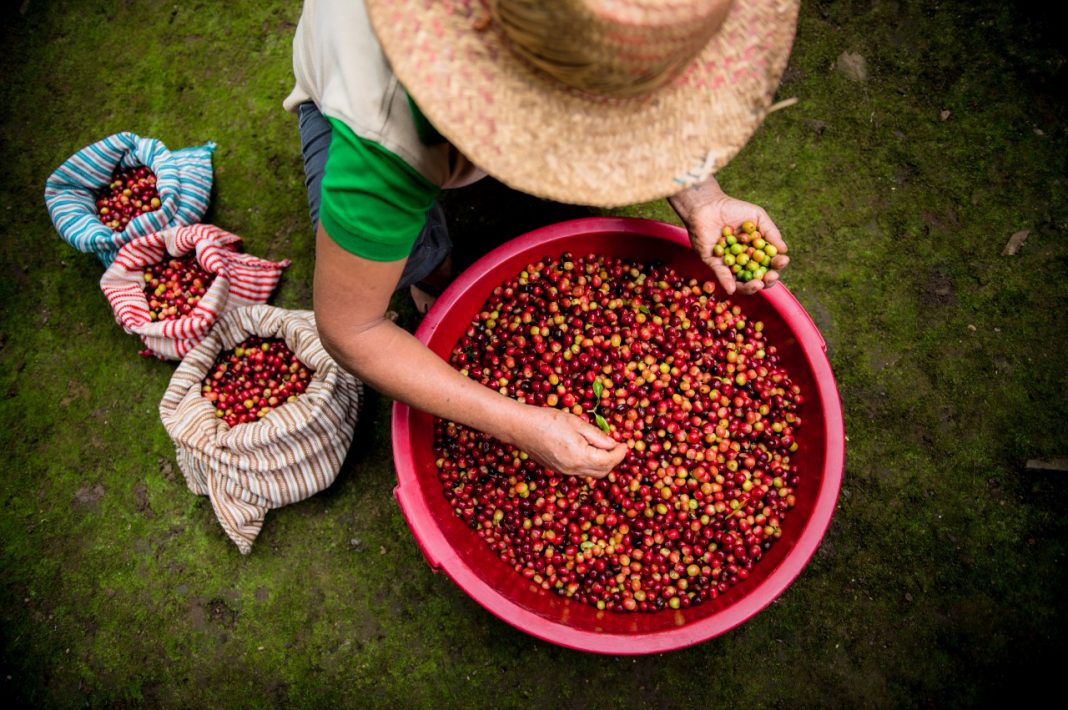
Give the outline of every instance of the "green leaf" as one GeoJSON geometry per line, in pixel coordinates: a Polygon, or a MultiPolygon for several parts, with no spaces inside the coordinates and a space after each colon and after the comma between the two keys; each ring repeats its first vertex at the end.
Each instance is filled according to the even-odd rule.
{"type": "Polygon", "coordinates": [[[651,312],[648,307],[644,305],[640,305],[638,308],[639,311],[644,314],[649,315],[651,312]]]}
{"type": "Polygon", "coordinates": [[[596,398],[600,401],[603,391],[603,385],[599,379],[594,381],[592,387],[593,392],[596,398]]]}
{"type": "Polygon", "coordinates": [[[610,433],[610,428],[608,422],[599,414],[595,414],[595,419],[597,426],[601,428],[605,433],[610,433]]]}

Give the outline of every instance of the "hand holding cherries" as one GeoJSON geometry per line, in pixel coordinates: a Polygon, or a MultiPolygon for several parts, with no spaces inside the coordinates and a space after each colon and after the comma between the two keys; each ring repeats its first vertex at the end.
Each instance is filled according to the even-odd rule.
{"type": "Polygon", "coordinates": [[[723,227],[720,238],[713,247],[713,255],[722,258],[723,262],[735,275],[739,282],[747,282],[755,280],[761,280],[772,266],[772,260],[778,253],[777,247],[765,240],[752,220],[747,220],[736,229],[728,225],[723,227]]]}

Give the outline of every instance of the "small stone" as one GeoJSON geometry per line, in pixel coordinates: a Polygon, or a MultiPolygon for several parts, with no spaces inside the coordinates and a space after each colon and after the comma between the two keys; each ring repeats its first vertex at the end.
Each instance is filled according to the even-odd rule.
{"type": "Polygon", "coordinates": [[[828,125],[825,121],[817,119],[805,119],[803,122],[805,126],[818,136],[822,135],[826,130],[828,125]]]}
{"type": "Polygon", "coordinates": [[[1068,472],[1068,458],[1056,458],[1048,460],[1043,460],[1031,459],[1026,462],[1026,469],[1031,470],[1045,470],[1063,472],[1068,472]]]}
{"type": "Polygon", "coordinates": [[[100,500],[105,496],[105,488],[100,484],[95,484],[91,486],[86,485],[82,487],[76,492],[74,500],[72,504],[76,508],[92,510],[96,509],[100,500]]]}
{"type": "Polygon", "coordinates": [[[836,70],[846,78],[852,81],[859,82],[867,82],[868,74],[865,58],[858,53],[853,53],[846,51],[839,56],[835,63],[836,70]]]}
{"type": "Polygon", "coordinates": [[[1012,256],[1016,255],[1027,239],[1030,233],[1030,230],[1021,230],[1012,235],[1006,244],[1002,252],[1002,256],[1012,256]]]}

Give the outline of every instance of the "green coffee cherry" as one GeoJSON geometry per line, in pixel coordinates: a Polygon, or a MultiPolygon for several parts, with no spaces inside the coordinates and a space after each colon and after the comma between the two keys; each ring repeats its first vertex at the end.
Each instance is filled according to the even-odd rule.
{"type": "Polygon", "coordinates": [[[721,258],[724,265],[731,269],[739,282],[746,282],[763,278],[771,267],[772,258],[778,254],[778,249],[765,239],[752,220],[747,220],[737,227],[724,226],[721,231],[721,235],[712,249],[713,255],[721,258]]]}

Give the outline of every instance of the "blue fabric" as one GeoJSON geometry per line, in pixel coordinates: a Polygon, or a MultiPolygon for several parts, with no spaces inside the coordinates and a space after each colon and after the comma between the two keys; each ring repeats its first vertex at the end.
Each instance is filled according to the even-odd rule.
{"type": "Polygon", "coordinates": [[[211,157],[216,145],[211,143],[170,152],[159,140],[143,138],[128,131],[112,135],[80,150],[58,167],[45,182],[45,202],[54,225],[62,238],[78,250],[95,254],[106,267],[111,264],[120,248],[133,239],[171,227],[195,224],[201,221],[208,207],[213,179],[211,157]],[[116,169],[137,166],[148,166],[156,176],[161,208],[132,219],[123,231],[115,232],[103,224],[96,212],[96,194],[108,186],[116,169]]]}

